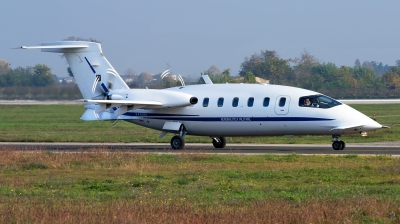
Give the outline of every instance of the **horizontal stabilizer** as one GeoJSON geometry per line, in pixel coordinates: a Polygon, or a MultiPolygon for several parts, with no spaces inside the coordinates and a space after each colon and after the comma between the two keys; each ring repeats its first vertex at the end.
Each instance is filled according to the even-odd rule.
{"type": "Polygon", "coordinates": [[[86,48],[89,46],[85,45],[49,45],[47,46],[22,46],[18,48],[14,48],[17,49],[75,49],[86,48]]]}

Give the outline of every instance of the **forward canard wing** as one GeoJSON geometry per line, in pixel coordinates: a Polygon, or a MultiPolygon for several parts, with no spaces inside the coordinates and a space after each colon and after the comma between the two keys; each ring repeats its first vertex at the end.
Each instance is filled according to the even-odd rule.
{"type": "Polygon", "coordinates": [[[347,125],[335,127],[329,130],[332,131],[344,131],[349,130],[356,131],[361,130],[364,125],[365,124],[360,124],[354,125],[355,124],[351,125],[347,125]]]}

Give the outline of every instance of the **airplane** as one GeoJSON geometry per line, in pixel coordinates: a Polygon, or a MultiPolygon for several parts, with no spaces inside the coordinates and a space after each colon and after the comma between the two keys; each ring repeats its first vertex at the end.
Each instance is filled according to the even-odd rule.
{"type": "Polygon", "coordinates": [[[43,43],[38,46],[22,46],[18,49],[39,49],[43,52],[63,53],[72,71],[83,98],[77,101],[85,102],[85,111],[81,118],[86,121],[109,120],[121,120],[149,128],[161,131],[159,138],[163,137],[168,133],[174,134],[170,142],[172,149],[183,149],[185,145],[184,135],[209,136],[215,148],[224,148],[226,144],[226,137],[245,136],[323,135],[332,135],[332,146],[333,150],[343,150],[346,144],[341,139],[341,135],[346,134],[359,133],[364,136],[368,131],[389,127],[380,124],[360,112],[341,102],[330,97],[314,91],[289,86],[266,84],[246,84],[240,83],[213,84],[209,77],[202,75],[206,84],[181,86],[164,89],[130,89],[105,57],[99,43],[80,41],[59,41],[43,43]]]}

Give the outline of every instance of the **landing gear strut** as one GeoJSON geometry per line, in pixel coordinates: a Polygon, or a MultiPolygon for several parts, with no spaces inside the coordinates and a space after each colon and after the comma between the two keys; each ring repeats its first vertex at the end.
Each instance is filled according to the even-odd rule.
{"type": "Polygon", "coordinates": [[[345,142],[341,141],[340,139],[340,135],[332,135],[332,148],[335,150],[343,150],[345,147],[345,142]]]}
{"type": "Polygon", "coordinates": [[[212,137],[213,142],[213,146],[216,148],[224,148],[226,145],[226,138],[224,137],[212,137]]]}

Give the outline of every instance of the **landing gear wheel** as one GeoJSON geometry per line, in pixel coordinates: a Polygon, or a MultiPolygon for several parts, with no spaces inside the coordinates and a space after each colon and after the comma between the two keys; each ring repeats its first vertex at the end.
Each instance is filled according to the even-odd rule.
{"type": "Polygon", "coordinates": [[[212,138],[213,140],[213,146],[216,148],[224,148],[226,145],[226,138],[224,137],[215,137],[217,138],[212,138]]]}
{"type": "Polygon", "coordinates": [[[184,140],[181,136],[177,135],[172,138],[170,143],[172,148],[175,149],[183,149],[185,145],[185,141],[184,140]]]}
{"type": "Polygon", "coordinates": [[[342,144],[342,141],[334,141],[332,144],[332,148],[335,150],[340,150],[345,147],[343,145],[345,144],[342,144]]]}
{"type": "Polygon", "coordinates": [[[342,146],[340,150],[344,150],[346,145],[344,141],[340,141],[342,145],[342,146]]]}

